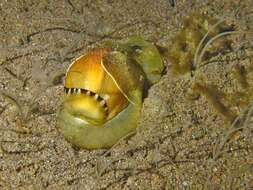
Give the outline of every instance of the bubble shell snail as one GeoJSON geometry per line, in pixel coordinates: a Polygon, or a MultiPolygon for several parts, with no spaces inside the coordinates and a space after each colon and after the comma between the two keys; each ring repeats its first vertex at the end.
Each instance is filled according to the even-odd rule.
{"type": "Polygon", "coordinates": [[[125,43],[117,44],[118,49],[114,49],[109,47],[105,48],[100,48],[94,49],[85,55],[78,58],[68,67],[66,74],[64,88],[64,100],[58,112],[57,121],[57,127],[67,140],[75,146],[81,148],[89,149],[108,148],[114,145],[120,139],[136,129],[142,105],[143,95],[146,91],[145,87],[147,83],[150,85],[158,81],[164,68],[162,60],[158,51],[155,46],[139,37],[132,37],[125,43]]]}

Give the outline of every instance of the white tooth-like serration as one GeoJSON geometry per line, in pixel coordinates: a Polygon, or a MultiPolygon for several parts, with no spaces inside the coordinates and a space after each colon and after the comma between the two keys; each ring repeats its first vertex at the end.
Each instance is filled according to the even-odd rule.
{"type": "Polygon", "coordinates": [[[70,95],[71,93],[71,89],[69,89],[71,88],[67,89],[67,94],[70,95]]]}

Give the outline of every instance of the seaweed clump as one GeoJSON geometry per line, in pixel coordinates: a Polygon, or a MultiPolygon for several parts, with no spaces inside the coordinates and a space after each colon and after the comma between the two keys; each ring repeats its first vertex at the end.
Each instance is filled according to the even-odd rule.
{"type": "Polygon", "coordinates": [[[228,21],[215,18],[213,18],[204,13],[193,12],[193,13],[183,18],[182,27],[172,39],[171,45],[168,49],[168,58],[171,63],[171,71],[175,74],[185,74],[194,71],[194,75],[195,81],[191,90],[199,96],[200,95],[204,96],[217,113],[232,123],[250,103],[253,97],[253,92],[252,63],[245,61],[246,57],[250,58],[252,55],[247,54],[244,46],[234,49],[233,46],[234,46],[232,38],[226,37],[230,34],[246,34],[247,32],[238,30],[236,26],[228,23],[228,21]],[[228,57],[230,52],[237,57],[238,48],[242,50],[246,53],[244,58],[236,57],[236,60],[231,59],[228,57]],[[215,68],[205,66],[213,62],[213,64],[218,63],[221,67],[217,71],[215,68]],[[227,61],[227,59],[215,61],[213,58],[219,58],[229,58],[227,61]],[[199,78],[204,75],[210,77],[205,80],[199,78]],[[218,76],[224,76],[221,78],[218,76]]]}
{"type": "Polygon", "coordinates": [[[223,84],[223,88],[221,89],[216,85],[214,85],[215,81],[219,80],[219,78],[215,78],[206,80],[202,80],[198,82],[195,82],[191,90],[199,95],[203,95],[216,111],[218,113],[222,115],[229,121],[233,123],[236,119],[252,101],[253,95],[253,79],[252,75],[253,71],[251,67],[251,61],[246,64],[242,61],[241,62],[234,64],[230,62],[231,67],[227,67],[228,71],[225,71],[224,75],[227,75],[226,80],[229,81],[226,86],[226,81],[221,80],[223,84]]]}
{"type": "Polygon", "coordinates": [[[201,48],[205,49],[204,54],[200,56],[202,60],[206,60],[226,50],[231,49],[231,40],[229,40],[225,37],[215,41],[207,50],[205,47],[214,37],[225,32],[230,31],[235,31],[234,27],[225,23],[221,24],[223,21],[211,17],[206,14],[202,13],[193,13],[183,18],[182,28],[175,36],[172,40],[171,46],[169,47],[168,56],[169,60],[170,60],[173,73],[178,74],[184,74],[191,71],[195,69],[196,65],[200,60],[198,60],[199,55],[199,51],[201,48]]]}
{"type": "Polygon", "coordinates": [[[231,111],[224,103],[222,100],[224,99],[225,95],[225,94],[220,91],[219,91],[217,87],[213,85],[203,85],[199,83],[195,83],[193,87],[194,92],[196,92],[203,95],[214,108],[218,113],[222,115],[231,122],[233,122],[236,117],[236,114],[231,111]]]}
{"type": "Polygon", "coordinates": [[[237,64],[232,68],[231,75],[233,80],[238,83],[238,88],[232,93],[228,94],[228,98],[231,103],[232,106],[235,107],[243,108],[249,105],[252,100],[253,96],[253,77],[252,79],[253,70],[251,69],[251,65],[241,65],[237,64]]]}

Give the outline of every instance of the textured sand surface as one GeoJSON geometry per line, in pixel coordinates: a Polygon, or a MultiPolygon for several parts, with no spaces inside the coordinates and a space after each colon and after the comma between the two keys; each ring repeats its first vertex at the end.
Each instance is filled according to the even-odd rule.
{"type": "MultiPolygon", "coordinates": [[[[253,2],[249,0],[243,0],[239,2],[232,0],[177,0],[174,7],[169,0],[114,0],[66,0],[62,1],[36,0],[0,0],[0,155],[0,189],[108,189],[155,189],[253,189],[253,142],[252,121],[240,126],[242,130],[231,137],[231,124],[223,115],[219,113],[205,96],[195,97],[191,93],[191,87],[194,82],[199,81],[214,85],[228,93],[240,87],[230,76],[233,66],[239,64],[248,68],[252,67],[253,38],[248,35],[239,35],[231,37],[235,45],[239,50],[220,56],[220,60],[199,69],[193,75],[173,76],[170,72],[170,63],[166,62],[167,72],[160,81],[149,90],[148,96],[145,100],[137,134],[128,139],[124,140],[108,151],[104,150],[88,151],[75,149],[59,134],[55,127],[56,121],[56,111],[61,102],[63,91],[61,77],[71,60],[84,53],[88,49],[96,46],[108,39],[122,39],[134,34],[140,34],[150,41],[166,47],[170,45],[170,40],[180,28],[182,17],[194,11],[206,11],[210,14],[220,19],[233,19],[236,24],[242,30],[252,31],[253,17],[253,2]],[[225,141],[231,138],[229,142],[225,141]]],[[[249,107],[245,106],[235,111],[238,115],[249,107]]],[[[253,75],[248,75],[251,81],[253,75]]]]}

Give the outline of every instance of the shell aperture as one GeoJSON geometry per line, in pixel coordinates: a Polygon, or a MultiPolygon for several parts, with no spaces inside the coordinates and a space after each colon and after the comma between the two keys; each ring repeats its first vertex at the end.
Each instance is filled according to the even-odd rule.
{"type": "Polygon", "coordinates": [[[87,55],[79,58],[70,66],[67,72],[65,82],[65,89],[79,89],[85,93],[73,93],[70,95],[65,97],[65,101],[71,106],[72,111],[75,110],[78,112],[76,114],[86,118],[93,124],[100,125],[110,119],[123,109],[128,104],[127,100],[121,92],[113,80],[102,67],[101,63],[102,57],[109,53],[109,50],[105,49],[96,49],[87,55]]]}

